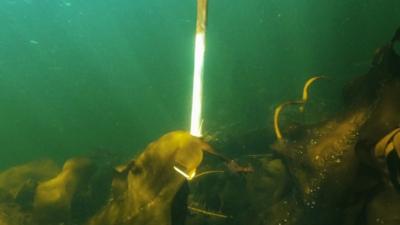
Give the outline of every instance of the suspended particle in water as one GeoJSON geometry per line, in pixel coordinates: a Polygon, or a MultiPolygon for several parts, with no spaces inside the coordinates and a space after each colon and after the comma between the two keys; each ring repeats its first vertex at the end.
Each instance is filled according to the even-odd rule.
{"type": "Polygon", "coordinates": [[[73,6],[72,5],[72,3],[70,1],[66,0],[61,0],[60,5],[60,6],[64,7],[62,6],[67,7],[73,6]]]}
{"type": "Polygon", "coordinates": [[[38,41],[34,40],[29,40],[29,44],[36,45],[40,44],[39,43],[38,41]]]}

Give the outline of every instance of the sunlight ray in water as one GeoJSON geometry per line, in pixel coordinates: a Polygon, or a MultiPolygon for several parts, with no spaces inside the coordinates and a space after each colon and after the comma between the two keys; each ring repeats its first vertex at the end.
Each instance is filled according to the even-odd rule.
{"type": "Polygon", "coordinates": [[[202,119],[202,106],[203,72],[204,64],[205,42],[205,37],[207,5],[207,0],[198,0],[197,13],[196,33],[195,40],[194,66],[193,83],[192,106],[191,121],[191,125],[190,132],[193,136],[202,137],[202,125],[201,127],[202,119]]]}

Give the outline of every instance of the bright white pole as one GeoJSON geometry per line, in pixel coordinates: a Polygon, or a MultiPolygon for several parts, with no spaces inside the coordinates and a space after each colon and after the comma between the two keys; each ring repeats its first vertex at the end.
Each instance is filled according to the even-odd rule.
{"type": "Polygon", "coordinates": [[[193,136],[202,137],[202,103],[203,81],[204,58],[205,50],[205,34],[206,28],[207,6],[207,0],[197,0],[197,15],[196,30],[195,43],[194,64],[193,85],[192,102],[191,125],[190,132],[193,136]]]}

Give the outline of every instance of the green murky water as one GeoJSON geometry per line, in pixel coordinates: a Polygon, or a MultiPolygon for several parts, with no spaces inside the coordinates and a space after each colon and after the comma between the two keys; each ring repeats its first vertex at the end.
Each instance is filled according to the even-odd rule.
{"type": "MultiPolygon", "coordinates": [[[[148,143],[169,131],[189,129],[191,98],[196,1],[192,0],[0,0],[0,169],[38,159],[49,158],[61,162],[71,157],[99,150],[131,156],[140,152],[148,143]]],[[[400,0],[350,0],[323,1],[319,0],[300,1],[288,0],[209,0],[206,55],[205,64],[204,131],[212,136],[227,132],[243,133],[256,129],[266,129],[269,136],[273,136],[272,120],[274,107],[279,103],[300,97],[304,82],[311,76],[323,75],[333,78],[313,86],[309,112],[305,113],[309,122],[326,119],[341,109],[341,90],[344,84],[353,78],[368,71],[375,50],[389,41],[400,22],[400,0]]]]}
{"type": "MultiPolygon", "coordinates": [[[[187,129],[189,122],[194,30],[196,1],[97,0],[93,1],[63,0],[2,0],[0,4],[0,83],[1,113],[0,117],[1,167],[43,156],[62,158],[92,149],[133,150],[143,147],[149,141],[167,131],[177,129],[187,129]]],[[[219,126],[236,123],[245,129],[255,126],[268,126],[273,107],[283,99],[298,95],[304,80],[314,74],[325,74],[336,78],[341,81],[365,71],[368,67],[374,49],[387,41],[398,24],[400,16],[400,3],[396,0],[383,2],[370,0],[334,1],[329,2],[313,1],[304,2],[294,1],[257,0],[251,1],[210,1],[205,76],[205,125],[219,126]]],[[[328,85],[335,89],[337,83],[328,85]]]]}

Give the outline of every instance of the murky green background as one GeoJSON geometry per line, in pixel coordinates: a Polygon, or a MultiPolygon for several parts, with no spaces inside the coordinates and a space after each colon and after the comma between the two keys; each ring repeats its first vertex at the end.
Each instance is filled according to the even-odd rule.
{"type": "MultiPolygon", "coordinates": [[[[167,131],[178,129],[189,129],[194,32],[196,7],[196,0],[0,0],[0,168],[42,157],[49,157],[60,160],[70,156],[98,149],[114,152],[137,152],[149,142],[167,131]]],[[[367,70],[374,50],[388,41],[400,23],[400,0],[340,0],[332,1],[310,0],[306,1],[284,0],[209,0],[209,16],[205,76],[205,128],[210,134],[218,130],[236,129],[245,131],[256,127],[271,127],[273,107],[283,101],[300,97],[303,83],[310,76],[323,74],[332,78],[313,87],[312,101],[316,102],[315,111],[334,111],[339,104],[340,89],[344,82],[367,70]]]]}

